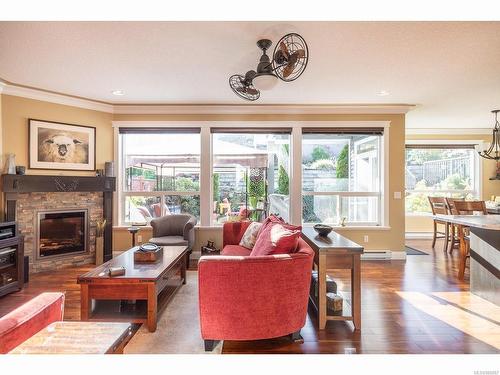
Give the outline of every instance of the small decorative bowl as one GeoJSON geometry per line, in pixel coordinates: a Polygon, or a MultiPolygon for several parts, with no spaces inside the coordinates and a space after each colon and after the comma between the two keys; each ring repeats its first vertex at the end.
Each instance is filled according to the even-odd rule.
{"type": "Polygon", "coordinates": [[[317,224],[312,228],[321,236],[328,236],[328,234],[334,229],[331,226],[323,224],[317,224]]]}

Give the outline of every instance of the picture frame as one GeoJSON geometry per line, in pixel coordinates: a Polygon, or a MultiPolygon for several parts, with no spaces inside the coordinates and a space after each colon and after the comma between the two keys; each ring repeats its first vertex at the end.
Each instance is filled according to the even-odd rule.
{"type": "Polygon", "coordinates": [[[96,167],[96,127],[34,119],[28,119],[29,132],[28,147],[29,169],[88,171],[95,171],[96,167]]]}

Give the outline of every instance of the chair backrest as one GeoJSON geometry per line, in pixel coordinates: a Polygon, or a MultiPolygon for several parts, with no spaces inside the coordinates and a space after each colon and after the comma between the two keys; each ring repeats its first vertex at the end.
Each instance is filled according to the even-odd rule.
{"type": "Polygon", "coordinates": [[[444,197],[434,197],[428,196],[428,199],[431,207],[432,213],[433,215],[440,214],[448,214],[448,210],[446,200],[444,197]]]}
{"type": "Polygon", "coordinates": [[[151,225],[153,229],[153,237],[170,236],[174,235],[177,236],[183,236],[183,232],[185,224],[193,217],[188,214],[174,214],[156,218],[151,221],[151,225]]]}
{"type": "Polygon", "coordinates": [[[457,214],[462,215],[472,215],[476,212],[479,212],[485,215],[487,214],[487,211],[486,206],[484,201],[455,201],[455,207],[457,214]]]}
{"type": "Polygon", "coordinates": [[[458,215],[458,213],[456,210],[455,205],[455,201],[463,201],[466,199],[462,198],[446,198],[446,202],[448,207],[449,213],[453,214],[454,215],[458,215]]]}

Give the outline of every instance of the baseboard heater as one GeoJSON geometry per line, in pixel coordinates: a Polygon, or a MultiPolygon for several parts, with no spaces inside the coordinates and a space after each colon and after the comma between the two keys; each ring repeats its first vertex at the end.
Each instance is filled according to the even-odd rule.
{"type": "Polygon", "coordinates": [[[361,259],[364,260],[391,260],[392,258],[392,251],[388,250],[369,250],[371,251],[366,251],[361,255],[361,259]]]}

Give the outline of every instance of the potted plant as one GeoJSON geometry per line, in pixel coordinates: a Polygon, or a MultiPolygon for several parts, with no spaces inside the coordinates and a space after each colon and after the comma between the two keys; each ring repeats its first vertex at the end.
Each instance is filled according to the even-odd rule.
{"type": "Polygon", "coordinates": [[[103,263],[103,245],[104,247],[103,238],[104,232],[106,225],[106,221],[107,220],[103,219],[96,222],[96,256],[95,265],[99,265],[103,263]]]}

